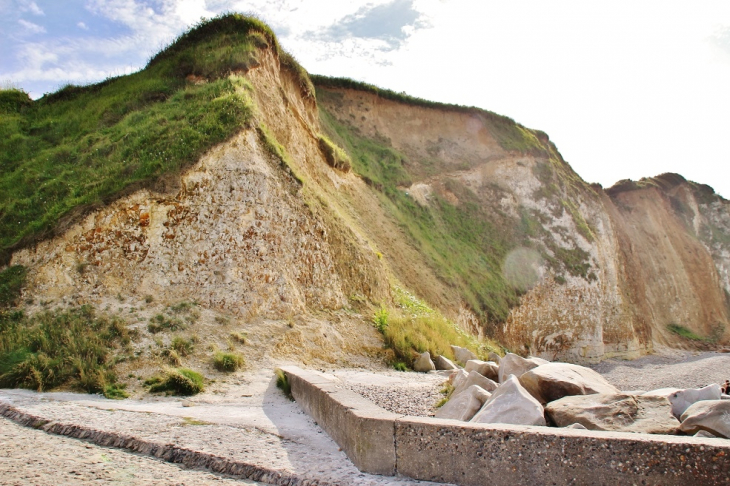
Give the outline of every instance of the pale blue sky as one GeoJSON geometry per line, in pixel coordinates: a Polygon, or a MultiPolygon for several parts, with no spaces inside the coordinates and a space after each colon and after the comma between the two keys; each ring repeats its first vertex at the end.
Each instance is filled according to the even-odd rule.
{"type": "Polygon", "coordinates": [[[0,0],[0,82],[20,87],[37,97],[67,83],[84,84],[140,69],[150,57],[197,20],[226,11],[254,13],[272,25],[281,42],[311,73],[345,76],[437,101],[479,106],[511,117],[524,125],[546,131],[582,178],[608,186],[623,178],[635,179],[670,171],[712,186],[725,197],[730,197],[730,2],[723,0],[621,0],[603,1],[567,0],[225,0],[82,0],[60,1],[0,0]]]}

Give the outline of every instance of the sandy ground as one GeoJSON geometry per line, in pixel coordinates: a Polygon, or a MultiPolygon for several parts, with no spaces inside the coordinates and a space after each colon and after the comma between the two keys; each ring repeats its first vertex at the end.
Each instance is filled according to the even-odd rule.
{"type": "MultiPolygon", "coordinates": [[[[149,397],[116,401],[94,396],[69,393],[38,393],[25,390],[0,390],[0,403],[56,423],[81,425],[86,428],[125,435],[160,444],[171,444],[241,462],[266,470],[292,475],[302,480],[317,480],[332,484],[381,485],[431,484],[407,479],[360,474],[339,448],[295,403],[288,400],[275,386],[271,368],[246,373],[223,393],[207,393],[188,399],[176,397],[149,397]]],[[[58,436],[18,425],[6,419],[0,419],[0,484],[206,484],[220,483],[261,484],[185,468],[123,450],[100,447],[84,441],[58,436]]],[[[695,387],[722,381],[730,374],[730,354],[674,352],[645,357],[634,361],[608,361],[592,366],[622,390],[642,389],[647,390],[663,387],[695,387]]],[[[337,378],[344,387],[360,392],[382,406],[397,412],[428,416],[432,411],[445,377],[435,374],[425,374],[352,370],[320,370],[326,374],[337,378]]]]}

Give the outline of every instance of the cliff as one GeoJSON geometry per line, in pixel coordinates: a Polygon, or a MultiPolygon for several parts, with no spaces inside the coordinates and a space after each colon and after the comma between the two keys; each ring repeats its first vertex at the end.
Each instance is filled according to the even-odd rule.
{"type": "Polygon", "coordinates": [[[287,61],[275,42],[255,31],[251,57],[220,74],[189,72],[178,62],[188,90],[227,78],[250,109],[248,120],[182,169],[128,187],[103,202],[64,217],[64,227],[12,245],[10,265],[23,265],[28,272],[22,298],[31,314],[48,305],[90,304],[101,309],[151,296],[161,305],[193,300],[203,309],[206,333],[216,333],[215,318],[235,319],[259,335],[259,354],[344,364],[382,357],[371,318],[374,309],[399,306],[396,290],[411,293],[473,335],[494,337],[510,350],[562,360],[594,361],[613,356],[636,357],[660,347],[708,346],[730,342],[728,295],[730,288],[730,218],[728,203],[709,188],[670,174],[637,182],[625,181],[608,190],[584,182],[566,163],[547,135],[486,111],[426,102],[350,81],[313,77],[314,88],[297,64],[287,61]],[[349,163],[334,163],[329,139],[349,155],[349,163]]]}

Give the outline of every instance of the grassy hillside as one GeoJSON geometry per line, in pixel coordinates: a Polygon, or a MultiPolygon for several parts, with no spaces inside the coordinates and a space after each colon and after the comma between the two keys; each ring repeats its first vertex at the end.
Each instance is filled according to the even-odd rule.
{"type": "Polygon", "coordinates": [[[278,51],[282,65],[297,73],[304,96],[312,96],[313,90],[305,71],[287,54],[282,51],[269,27],[253,18],[230,14],[195,26],[152,59],[143,71],[83,87],[69,85],[36,101],[31,101],[26,93],[13,89],[0,91],[0,263],[7,262],[12,249],[50,234],[63,218],[96,204],[115,198],[125,190],[153,183],[161,177],[178,172],[195,161],[210,147],[225,140],[251,122],[254,112],[248,81],[236,74],[258,64],[258,48],[270,46],[278,51]]]}

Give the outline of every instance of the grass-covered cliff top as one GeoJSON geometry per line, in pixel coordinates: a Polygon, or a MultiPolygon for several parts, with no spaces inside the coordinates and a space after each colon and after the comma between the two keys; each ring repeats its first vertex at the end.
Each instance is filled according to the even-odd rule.
{"type": "Polygon", "coordinates": [[[14,249],[50,235],[64,218],[84,213],[81,209],[111,200],[126,191],[153,183],[164,175],[178,172],[196,161],[206,150],[228,138],[250,122],[254,113],[248,81],[236,74],[258,64],[259,48],[272,47],[278,54],[282,67],[290,69],[298,80],[304,96],[313,96],[313,89],[306,72],[279,45],[271,29],[258,19],[235,14],[228,14],[194,26],[153,58],[144,69],[134,74],[112,78],[89,86],[67,86],[36,101],[31,100],[25,92],[16,89],[0,90],[0,264],[6,263],[14,249]]]}
{"type": "Polygon", "coordinates": [[[316,88],[327,89],[345,89],[370,93],[384,99],[398,102],[406,105],[472,114],[477,116],[488,124],[491,132],[504,149],[536,154],[548,154],[549,138],[547,134],[539,130],[529,129],[518,123],[509,117],[476,107],[436,102],[417,97],[411,96],[403,92],[397,92],[348,78],[329,77],[318,75],[309,75],[316,88]]]}

